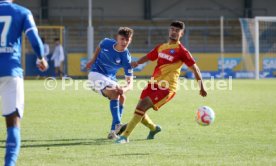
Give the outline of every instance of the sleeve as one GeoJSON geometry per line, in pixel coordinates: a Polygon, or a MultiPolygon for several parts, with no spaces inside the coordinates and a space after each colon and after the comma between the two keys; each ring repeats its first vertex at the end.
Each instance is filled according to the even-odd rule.
{"type": "Polygon", "coordinates": [[[39,59],[42,59],[43,54],[44,56],[44,51],[43,44],[39,36],[37,31],[30,31],[26,34],[28,39],[29,40],[34,51],[39,59]]]}
{"type": "Polygon", "coordinates": [[[28,10],[27,10],[24,15],[23,31],[24,31],[26,35],[29,31],[33,30],[37,30],[37,29],[32,13],[28,10]]]}
{"type": "Polygon", "coordinates": [[[158,50],[159,46],[156,47],[152,50],[146,55],[149,60],[154,61],[158,58],[158,50]]]}
{"type": "Polygon", "coordinates": [[[109,43],[109,39],[108,38],[104,38],[104,39],[100,41],[99,46],[101,49],[105,47],[107,47],[105,46],[109,43]]]}
{"type": "Polygon", "coordinates": [[[182,47],[181,56],[181,60],[189,67],[195,64],[195,61],[191,54],[187,49],[182,47]]]}
{"type": "Polygon", "coordinates": [[[133,74],[133,70],[131,66],[131,56],[129,52],[128,51],[126,58],[123,59],[123,64],[124,68],[123,66],[124,70],[125,76],[132,76],[133,74]]]}
{"type": "Polygon", "coordinates": [[[44,54],[44,49],[43,44],[38,34],[38,31],[36,26],[32,15],[30,11],[29,10],[25,16],[24,23],[24,29],[23,29],[27,37],[31,44],[34,51],[39,59],[41,59],[44,54]]]}

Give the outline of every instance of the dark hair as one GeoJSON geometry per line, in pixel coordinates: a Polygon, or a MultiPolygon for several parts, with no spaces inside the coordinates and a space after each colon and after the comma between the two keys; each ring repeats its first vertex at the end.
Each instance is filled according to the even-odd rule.
{"type": "Polygon", "coordinates": [[[60,41],[60,39],[58,38],[54,38],[55,43],[56,41],[60,41]]]}
{"type": "Polygon", "coordinates": [[[45,38],[43,37],[42,36],[41,40],[44,45],[45,42],[45,38]]]}
{"type": "Polygon", "coordinates": [[[133,29],[132,29],[128,27],[121,27],[118,29],[118,33],[117,34],[125,37],[128,38],[132,37],[133,33],[134,33],[133,29]]]}
{"type": "Polygon", "coordinates": [[[169,25],[175,27],[182,29],[185,29],[185,25],[184,22],[176,20],[177,21],[174,21],[169,25]]]}

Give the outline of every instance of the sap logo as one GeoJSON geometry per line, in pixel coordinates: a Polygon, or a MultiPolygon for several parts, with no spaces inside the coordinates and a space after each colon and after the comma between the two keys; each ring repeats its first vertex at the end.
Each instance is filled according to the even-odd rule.
{"type": "MultiPolygon", "coordinates": [[[[261,74],[260,72],[260,76],[259,74],[260,78],[265,78],[272,77],[270,75],[272,74],[270,72],[262,72],[261,74]]],[[[274,75],[272,75],[272,76],[273,76],[274,75]]]]}
{"type": "Polygon", "coordinates": [[[265,58],[263,61],[263,69],[266,70],[276,70],[276,58],[265,58]]]}
{"type": "Polygon", "coordinates": [[[220,57],[218,64],[219,65],[218,68],[221,69],[222,69],[222,65],[223,65],[224,69],[232,69],[238,65],[240,63],[241,59],[239,58],[224,58],[224,63],[222,63],[222,59],[220,57]]]}
{"type": "Polygon", "coordinates": [[[162,53],[159,53],[158,56],[160,58],[165,59],[169,61],[173,61],[174,57],[170,55],[162,53]]]}

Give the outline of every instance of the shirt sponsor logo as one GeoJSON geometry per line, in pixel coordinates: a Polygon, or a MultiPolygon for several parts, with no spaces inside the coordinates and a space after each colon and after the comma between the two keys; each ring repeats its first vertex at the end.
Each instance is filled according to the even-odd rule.
{"type": "Polygon", "coordinates": [[[170,55],[163,53],[159,53],[158,56],[160,58],[165,59],[169,61],[173,61],[174,59],[174,57],[170,55]]]}

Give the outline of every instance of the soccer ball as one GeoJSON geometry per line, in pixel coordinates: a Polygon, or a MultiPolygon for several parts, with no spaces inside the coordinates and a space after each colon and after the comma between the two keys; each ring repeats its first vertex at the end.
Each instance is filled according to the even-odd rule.
{"type": "Polygon", "coordinates": [[[207,126],[213,123],[215,119],[215,114],[213,110],[211,110],[213,109],[207,106],[201,106],[203,107],[199,107],[197,110],[196,115],[196,120],[198,124],[203,126],[207,126]]]}

